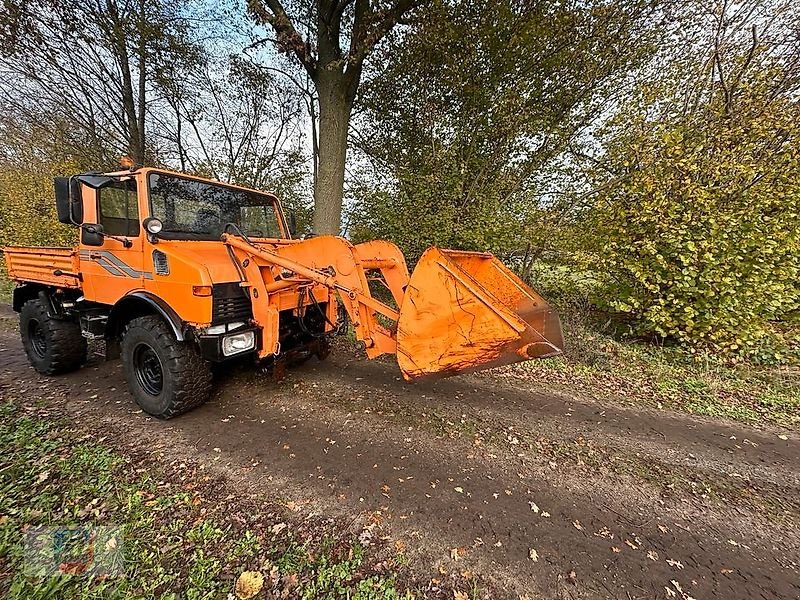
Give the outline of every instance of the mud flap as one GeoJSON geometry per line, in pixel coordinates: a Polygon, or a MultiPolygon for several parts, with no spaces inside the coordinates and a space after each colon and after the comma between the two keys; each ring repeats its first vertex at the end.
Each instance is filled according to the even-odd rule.
{"type": "Polygon", "coordinates": [[[397,326],[397,357],[402,373],[407,380],[430,376],[448,376],[532,359],[553,356],[562,353],[563,341],[560,320],[545,300],[491,254],[485,253],[443,250],[433,247],[424,253],[410,278],[403,301],[397,326]]]}

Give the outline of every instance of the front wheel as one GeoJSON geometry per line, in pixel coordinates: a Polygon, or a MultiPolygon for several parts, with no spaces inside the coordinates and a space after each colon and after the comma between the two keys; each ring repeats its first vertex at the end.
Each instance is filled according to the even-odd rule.
{"type": "Polygon", "coordinates": [[[136,402],[145,412],[159,418],[168,419],[186,412],[204,403],[210,395],[212,382],[210,365],[199,354],[194,345],[176,340],[172,331],[159,316],[146,316],[131,320],[126,329],[121,344],[121,355],[127,383],[136,402]]]}

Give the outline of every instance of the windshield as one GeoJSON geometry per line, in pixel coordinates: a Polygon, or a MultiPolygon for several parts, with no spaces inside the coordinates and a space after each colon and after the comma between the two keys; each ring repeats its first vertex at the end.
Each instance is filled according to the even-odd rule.
{"type": "Polygon", "coordinates": [[[148,176],[150,197],[151,215],[161,220],[163,224],[161,236],[168,239],[218,240],[223,232],[226,223],[235,223],[248,237],[281,238],[281,232],[276,209],[271,198],[264,194],[162,173],[153,173],[148,176]]]}

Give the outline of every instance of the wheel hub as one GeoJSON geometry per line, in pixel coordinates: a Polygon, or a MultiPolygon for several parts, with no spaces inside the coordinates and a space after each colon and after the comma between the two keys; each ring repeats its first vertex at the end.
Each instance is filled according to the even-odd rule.
{"type": "Polygon", "coordinates": [[[40,358],[44,358],[47,350],[47,341],[42,327],[40,323],[37,319],[31,319],[28,325],[28,336],[31,342],[31,347],[36,356],[40,358]]]}
{"type": "Polygon", "coordinates": [[[163,389],[163,370],[161,362],[155,350],[147,344],[141,343],[134,350],[133,357],[134,369],[137,381],[141,388],[147,393],[152,396],[158,396],[163,389]]]}

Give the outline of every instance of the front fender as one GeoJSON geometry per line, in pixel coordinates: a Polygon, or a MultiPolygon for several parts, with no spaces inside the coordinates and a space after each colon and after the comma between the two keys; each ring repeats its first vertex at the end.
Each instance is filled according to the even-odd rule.
{"type": "Polygon", "coordinates": [[[170,327],[178,341],[184,341],[186,337],[186,329],[185,325],[179,316],[164,300],[146,291],[135,291],[123,297],[112,307],[106,329],[106,338],[110,339],[118,337],[122,331],[122,326],[132,318],[149,314],[159,314],[170,327]]]}

